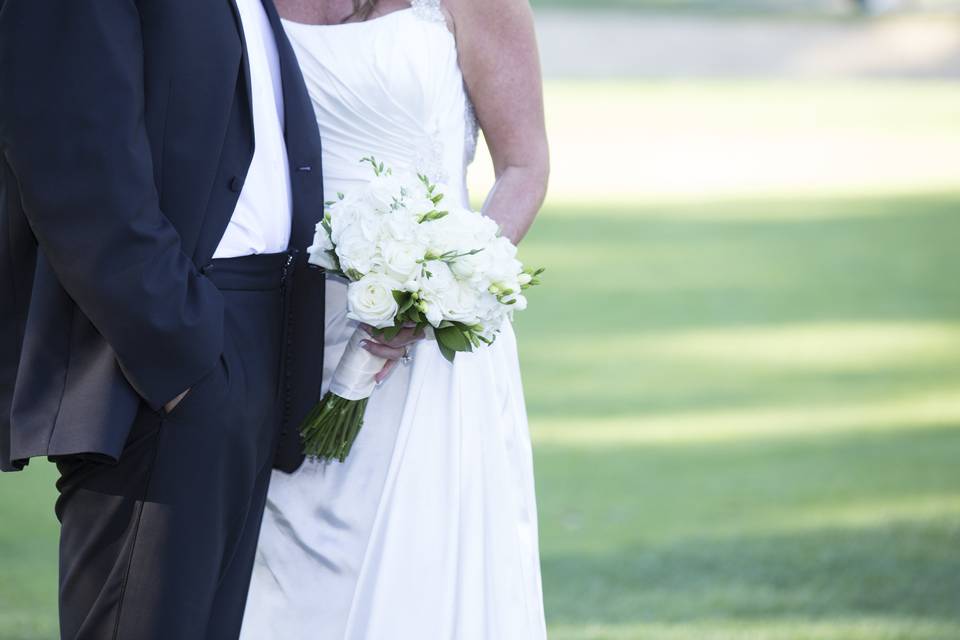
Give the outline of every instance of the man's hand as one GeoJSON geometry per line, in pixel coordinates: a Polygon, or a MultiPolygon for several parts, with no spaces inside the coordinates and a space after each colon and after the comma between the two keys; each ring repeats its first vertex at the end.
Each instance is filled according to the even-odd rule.
{"type": "Polygon", "coordinates": [[[377,383],[381,382],[387,377],[398,361],[407,355],[409,346],[424,338],[425,334],[423,330],[418,330],[413,326],[409,326],[401,330],[394,339],[387,341],[382,338],[375,337],[373,328],[365,324],[360,326],[371,338],[361,343],[364,349],[377,356],[387,359],[387,363],[375,377],[377,383]]]}
{"type": "Polygon", "coordinates": [[[168,414],[172,412],[176,407],[187,395],[190,391],[189,387],[188,389],[181,393],[176,397],[168,402],[164,406],[164,411],[168,414]]]}

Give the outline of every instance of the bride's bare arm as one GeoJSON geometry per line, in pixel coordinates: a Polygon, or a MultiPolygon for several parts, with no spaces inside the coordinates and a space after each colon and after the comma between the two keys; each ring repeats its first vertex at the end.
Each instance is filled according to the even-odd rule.
{"type": "Polygon", "coordinates": [[[545,198],[549,169],[549,158],[544,119],[542,80],[532,14],[528,0],[445,0],[456,36],[462,71],[493,159],[496,181],[484,205],[484,212],[500,224],[505,235],[518,243],[529,229],[545,198]]]}

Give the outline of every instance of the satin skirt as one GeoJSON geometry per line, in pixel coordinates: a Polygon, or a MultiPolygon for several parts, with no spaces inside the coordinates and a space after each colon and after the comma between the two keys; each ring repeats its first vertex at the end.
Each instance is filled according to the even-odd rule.
{"type": "MultiPolygon", "coordinates": [[[[290,640],[535,640],[546,637],[538,549],[537,521],[531,449],[514,332],[507,325],[492,346],[447,362],[432,341],[422,341],[413,350],[413,363],[398,366],[389,379],[376,389],[368,405],[365,423],[345,463],[307,461],[294,475],[273,472],[241,636],[243,640],[282,638],[290,640]]],[[[356,325],[346,319],[346,285],[331,278],[327,285],[326,385],[356,325]]]]}

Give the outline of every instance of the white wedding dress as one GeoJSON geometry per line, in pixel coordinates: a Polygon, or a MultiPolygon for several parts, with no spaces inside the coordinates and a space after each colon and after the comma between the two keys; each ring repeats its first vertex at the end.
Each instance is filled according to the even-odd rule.
{"type": "MultiPolygon", "coordinates": [[[[508,324],[491,347],[445,361],[433,341],[421,341],[412,351],[412,364],[400,365],[371,398],[362,430],[346,463],[307,461],[295,474],[273,473],[241,638],[245,640],[533,640],[545,638],[532,458],[514,332],[508,324]]],[[[415,0],[411,7],[369,21],[327,26],[284,22],[314,104],[323,142],[323,170],[328,198],[362,184],[370,170],[358,160],[371,154],[394,168],[417,169],[449,185],[448,197],[466,204],[465,170],[476,144],[476,126],[458,65],[456,44],[437,0],[415,0]]],[[[327,286],[325,385],[356,325],[346,319],[346,285],[331,278],[327,286]]]]}

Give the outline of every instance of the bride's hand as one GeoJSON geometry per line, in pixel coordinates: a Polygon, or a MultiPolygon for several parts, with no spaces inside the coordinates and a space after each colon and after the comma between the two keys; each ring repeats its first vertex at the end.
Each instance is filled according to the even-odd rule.
{"type": "Polygon", "coordinates": [[[387,359],[386,364],[375,377],[377,383],[382,382],[399,361],[408,355],[409,346],[424,338],[425,334],[423,330],[418,330],[413,326],[408,326],[401,330],[391,341],[375,336],[373,327],[361,323],[361,328],[371,337],[362,343],[363,348],[374,355],[387,359]]]}

